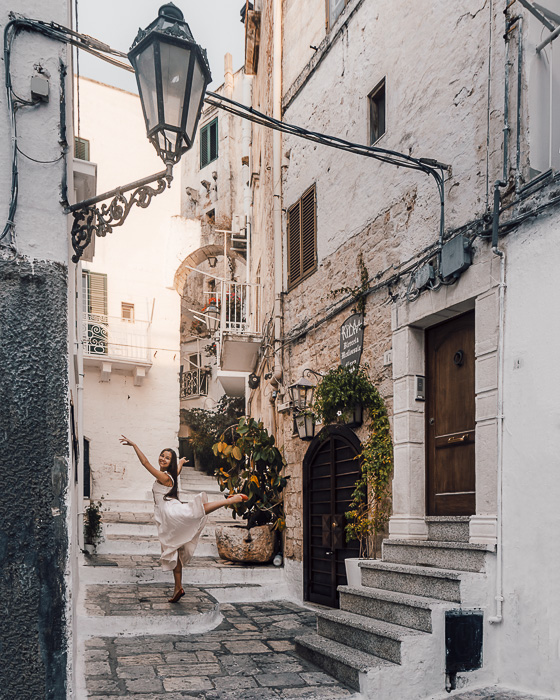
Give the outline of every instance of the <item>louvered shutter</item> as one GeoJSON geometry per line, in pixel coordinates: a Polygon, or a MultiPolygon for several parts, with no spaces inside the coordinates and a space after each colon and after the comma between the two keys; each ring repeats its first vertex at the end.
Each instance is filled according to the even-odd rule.
{"type": "Polygon", "coordinates": [[[302,196],[301,203],[301,248],[302,254],[301,271],[303,277],[315,268],[316,260],[316,225],[315,186],[313,186],[302,196]]]}
{"type": "Polygon", "coordinates": [[[88,287],[87,289],[88,297],[87,301],[88,313],[93,314],[107,316],[107,274],[88,272],[88,287]]]}
{"type": "Polygon", "coordinates": [[[200,147],[200,156],[201,154],[200,163],[200,167],[203,167],[209,162],[208,157],[208,129],[205,127],[201,129],[200,136],[201,140],[200,147]]]}
{"type": "Polygon", "coordinates": [[[288,288],[291,289],[298,283],[301,277],[301,223],[300,200],[288,209],[288,288]]]}
{"type": "Polygon", "coordinates": [[[209,127],[210,135],[210,155],[209,162],[215,160],[218,156],[218,123],[217,119],[211,123],[209,127]]]}

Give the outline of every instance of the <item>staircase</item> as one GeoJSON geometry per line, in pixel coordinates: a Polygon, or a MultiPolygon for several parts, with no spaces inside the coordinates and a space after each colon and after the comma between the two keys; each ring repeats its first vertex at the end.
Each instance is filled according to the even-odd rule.
{"type": "MultiPolygon", "coordinates": [[[[97,554],[102,555],[111,554],[124,555],[159,555],[161,550],[157,534],[157,529],[153,516],[153,498],[151,491],[146,493],[146,501],[134,501],[109,503],[110,510],[103,512],[104,539],[97,547],[97,554]]],[[[188,502],[198,493],[206,491],[209,501],[220,500],[225,497],[214,478],[196,470],[192,466],[182,468],[179,497],[181,501],[188,502]]],[[[231,511],[221,509],[210,514],[206,525],[200,537],[196,552],[197,557],[218,557],[214,533],[217,526],[232,524],[231,511]]]]}
{"type": "MultiPolygon", "coordinates": [[[[426,517],[429,532],[427,541],[399,540],[384,540],[382,560],[364,560],[360,562],[361,587],[339,586],[340,609],[325,609],[317,612],[317,633],[297,638],[296,643],[297,653],[369,698],[381,698],[385,700],[420,700],[445,692],[445,611],[452,609],[486,609],[489,604],[489,577],[494,564],[493,545],[469,544],[469,517],[426,517]]],[[[483,671],[473,671],[469,675],[473,681],[483,676],[483,671]]]]}

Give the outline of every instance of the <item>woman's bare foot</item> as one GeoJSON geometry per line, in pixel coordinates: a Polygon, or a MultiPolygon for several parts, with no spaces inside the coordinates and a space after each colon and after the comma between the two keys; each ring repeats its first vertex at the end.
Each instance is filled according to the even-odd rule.
{"type": "Polygon", "coordinates": [[[175,603],[179,602],[180,598],[184,596],[185,592],[183,588],[182,588],[177,591],[174,591],[174,594],[172,598],[168,599],[169,604],[170,603],[175,603]]]}

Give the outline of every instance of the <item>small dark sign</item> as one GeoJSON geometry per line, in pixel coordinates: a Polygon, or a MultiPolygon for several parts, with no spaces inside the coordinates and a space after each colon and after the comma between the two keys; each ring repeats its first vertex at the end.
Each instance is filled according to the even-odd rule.
{"type": "Polygon", "coordinates": [[[354,314],[347,319],[342,325],[340,329],[340,364],[343,366],[355,366],[359,365],[360,360],[363,348],[363,337],[364,319],[363,314],[354,314]]]}

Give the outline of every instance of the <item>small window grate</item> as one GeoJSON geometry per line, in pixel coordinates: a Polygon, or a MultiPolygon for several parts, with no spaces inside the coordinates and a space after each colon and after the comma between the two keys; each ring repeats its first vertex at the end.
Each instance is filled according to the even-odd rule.
{"type": "Polygon", "coordinates": [[[88,161],[90,160],[90,144],[89,140],[79,137],[75,137],[74,142],[74,157],[77,159],[88,161]]]}

